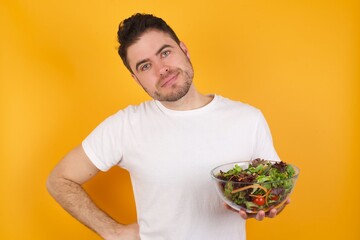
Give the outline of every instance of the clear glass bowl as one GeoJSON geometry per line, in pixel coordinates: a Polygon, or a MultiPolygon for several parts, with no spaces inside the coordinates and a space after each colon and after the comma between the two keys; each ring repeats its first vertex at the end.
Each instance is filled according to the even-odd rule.
{"type": "MultiPolygon", "coordinates": [[[[219,195],[229,206],[236,210],[242,209],[248,213],[256,213],[261,210],[266,212],[274,208],[280,208],[287,200],[294,189],[299,173],[299,169],[295,166],[291,164],[287,164],[293,169],[293,175],[290,177],[275,181],[267,180],[266,174],[270,174],[269,169],[263,171],[262,178],[260,181],[256,180],[256,174],[250,182],[246,180],[250,178],[245,178],[245,183],[241,178],[244,179],[238,175],[229,179],[219,179],[220,170],[225,173],[232,169],[237,165],[242,169],[247,169],[252,161],[240,161],[238,162],[229,163],[221,165],[211,170],[211,177],[219,195]]],[[[274,161],[268,161],[272,165],[280,162],[274,161]]]]}

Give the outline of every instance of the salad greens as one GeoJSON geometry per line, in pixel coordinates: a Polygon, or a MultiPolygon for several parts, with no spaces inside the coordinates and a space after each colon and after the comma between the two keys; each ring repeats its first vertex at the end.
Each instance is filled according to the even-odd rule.
{"type": "Polygon", "coordinates": [[[267,211],[274,207],[279,207],[286,201],[288,194],[290,194],[293,188],[295,179],[293,177],[296,173],[292,166],[281,161],[280,162],[276,162],[265,160],[258,158],[259,159],[252,160],[247,168],[243,169],[238,165],[236,165],[231,169],[225,172],[221,171],[215,177],[223,181],[220,183],[225,197],[234,203],[245,209],[249,212],[256,212],[260,210],[267,211]]]}

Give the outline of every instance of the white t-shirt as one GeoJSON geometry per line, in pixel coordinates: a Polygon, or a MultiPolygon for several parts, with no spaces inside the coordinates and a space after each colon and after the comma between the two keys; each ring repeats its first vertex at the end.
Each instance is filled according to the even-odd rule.
{"type": "Polygon", "coordinates": [[[131,178],[136,204],[138,221],[140,228],[140,236],[142,240],[217,240],[221,239],[232,240],[246,239],[245,228],[245,221],[236,213],[225,208],[217,193],[210,176],[210,170],[221,164],[231,162],[259,158],[278,160],[278,156],[273,146],[271,135],[267,124],[261,112],[255,108],[245,104],[227,99],[218,95],[214,95],[214,99],[207,105],[198,109],[186,111],[176,111],[165,108],[159,101],[154,100],[146,102],[137,106],[130,106],[109,117],[96,128],[83,142],[83,148],[90,159],[100,170],[105,171],[114,166],[118,165],[128,170],[131,178]]]}

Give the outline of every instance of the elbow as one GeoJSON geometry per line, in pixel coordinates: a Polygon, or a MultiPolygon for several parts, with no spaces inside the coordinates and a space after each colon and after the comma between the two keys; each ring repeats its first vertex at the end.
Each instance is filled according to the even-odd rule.
{"type": "Polygon", "coordinates": [[[49,194],[53,195],[54,191],[54,187],[55,189],[54,184],[55,186],[54,180],[55,182],[53,174],[51,173],[46,180],[46,188],[49,194]]]}
{"type": "Polygon", "coordinates": [[[49,175],[47,179],[46,180],[46,188],[49,194],[53,197],[55,197],[57,192],[58,192],[61,182],[61,179],[53,170],[49,175]]]}

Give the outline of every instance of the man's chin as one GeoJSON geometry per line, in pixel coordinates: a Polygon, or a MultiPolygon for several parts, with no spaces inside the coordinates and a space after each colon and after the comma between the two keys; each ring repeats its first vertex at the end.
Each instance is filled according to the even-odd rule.
{"type": "Polygon", "coordinates": [[[190,85],[185,86],[187,87],[183,87],[176,92],[174,92],[166,94],[155,93],[153,98],[159,101],[168,102],[175,102],[179,100],[185,96],[189,91],[190,87],[190,85]]]}
{"type": "Polygon", "coordinates": [[[185,96],[186,94],[186,93],[184,94],[174,95],[160,96],[156,98],[155,99],[162,102],[175,102],[179,100],[185,96]]]}

